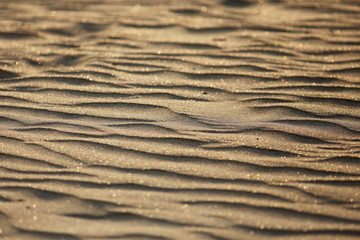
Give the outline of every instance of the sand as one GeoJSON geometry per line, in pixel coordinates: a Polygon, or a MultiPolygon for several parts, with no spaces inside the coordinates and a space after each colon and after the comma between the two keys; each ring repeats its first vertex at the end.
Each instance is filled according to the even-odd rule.
{"type": "Polygon", "coordinates": [[[0,0],[0,239],[246,239],[360,239],[360,5],[358,1],[284,1],[242,1],[168,0],[142,1],[90,0],[78,1],[26,0],[8,1],[0,0]]]}

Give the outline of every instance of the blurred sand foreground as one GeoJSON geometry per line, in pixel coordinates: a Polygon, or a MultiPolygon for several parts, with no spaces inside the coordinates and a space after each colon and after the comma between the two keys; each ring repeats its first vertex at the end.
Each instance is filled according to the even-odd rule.
{"type": "Polygon", "coordinates": [[[288,1],[284,0],[262,1],[199,0],[177,1],[164,0],[144,1],[88,0],[80,1],[26,0],[8,1],[0,0],[0,239],[204,239],[222,240],[227,239],[360,239],[360,1],[288,1]]]}

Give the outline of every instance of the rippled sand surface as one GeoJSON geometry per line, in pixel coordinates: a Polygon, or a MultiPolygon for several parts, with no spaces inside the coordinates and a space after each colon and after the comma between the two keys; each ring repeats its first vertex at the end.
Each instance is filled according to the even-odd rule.
{"type": "Polygon", "coordinates": [[[360,5],[358,1],[239,1],[171,0],[142,1],[91,0],[77,1],[8,1],[0,0],[0,239],[295,239],[360,239],[360,5]]]}

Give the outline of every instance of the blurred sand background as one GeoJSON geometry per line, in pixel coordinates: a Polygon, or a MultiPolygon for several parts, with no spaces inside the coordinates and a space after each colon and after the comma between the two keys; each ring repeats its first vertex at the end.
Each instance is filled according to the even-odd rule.
{"type": "Polygon", "coordinates": [[[147,1],[114,0],[54,1],[26,0],[8,1],[0,0],[0,239],[235,239],[360,239],[360,1],[223,0],[147,1]]]}

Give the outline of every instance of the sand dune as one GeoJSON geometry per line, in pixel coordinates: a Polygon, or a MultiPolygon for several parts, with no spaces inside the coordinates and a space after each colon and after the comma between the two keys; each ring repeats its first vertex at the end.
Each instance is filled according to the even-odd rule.
{"type": "Polygon", "coordinates": [[[10,1],[0,0],[0,239],[336,239],[360,239],[360,4],[356,1],[261,1],[241,0],[207,1],[203,0],[169,1],[88,0],[84,1],[10,1]]]}

